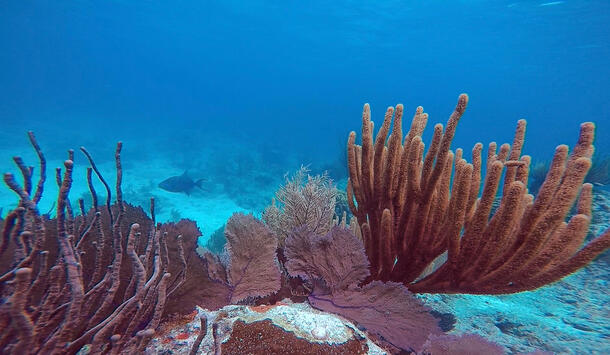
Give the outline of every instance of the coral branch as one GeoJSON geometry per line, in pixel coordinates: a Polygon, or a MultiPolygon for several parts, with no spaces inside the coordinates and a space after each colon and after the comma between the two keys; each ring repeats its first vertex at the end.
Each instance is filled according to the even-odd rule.
{"type": "MultiPolygon", "coordinates": [[[[430,147],[424,157],[421,135],[428,116],[418,107],[403,145],[396,147],[401,134],[401,116],[396,116],[390,133],[392,110],[388,109],[373,148],[372,126],[369,105],[363,106],[362,145],[355,145],[355,132],[351,132],[348,139],[348,159],[349,177],[347,194],[350,208],[360,224],[366,251],[371,264],[371,279],[399,281],[415,292],[483,293],[490,294],[511,293],[534,289],[557,280],[585,265],[610,246],[610,232],[606,232],[586,246],[581,247],[589,225],[591,205],[591,187],[583,182],[590,168],[593,150],[594,124],[583,122],[578,142],[569,158],[567,145],[557,147],[549,172],[535,199],[526,190],[531,157],[521,155],[525,137],[526,120],[518,121],[512,145],[504,144],[496,151],[497,144],[491,143],[487,156],[487,173],[481,178],[481,144],[477,143],[473,149],[473,164],[466,163],[459,148],[454,155],[449,149],[458,123],[466,108],[468,97],[462,93],[443,133],[441,124],[436,126],[430,147]],[[494,200],[504,171],[503,195],[498,208],[492,213],[494,200]],[[423,274],[446,251],[448,261],[431,273],[423,274]],[[565,220],[579,196],[578,213],[566,225],[565,220]],[[482,195],[478,197],[481,180],[484,184],[482,195]]],[[[403,109],[399,104],[395,112],[403,109]]]]}
{"type": "MultiPolygon", "coordinates": [[[[120,158],[121,143],[115,151],[117,174],[117,203],[103,211],[97,209],[95,191],[91,183],[91,174],[94,170],[103,181],[101,174],[96,168],[88,169],[87,179],[95,204],[88,213],[80,202],[81,216],[73,216],[69,209],[68,195],[72,184],[73,152],[69,152],[69,160],[64,161],[65,169],[57,178],[60,188],[56,204],[57,208],[56,219],[43,219],[38,210],[36,192],[42,194],[42,185],[36,190],[34,199],[30,198],[31,183],[26,180],[31,178],[31,169],[26,167],[20,158],[14,158],[27,182],[21,187],[10,173],[4,174],[4,182],[20,197],[18,207],[9,213],[3,224],[1,251],[9,250],[16,256],[12,264],[0,262],[0,291],[8,302],[0,306],[0,327],[9,330],[0,336],[0,353],[25,354],[76,354],[86,343],[92,343],[91,353],[141,353],[161,321],[166,305],[178,302],[167,298],[170,270],[181,276],[171,290],[183,294],[182,285],[193,284],[185,268],[196,263],[195,245],[199,231],[190,223],[179,222],[180,233],[171,232],[171,238],[159,238],[159,233],[144,212],[124,203],[121,192],[122,170],[120,158]],[[165,240],[178,241],[168,248],[165,240]],[[144,232],[149,238],[138,238],[144,232]],[[147,258],[139,258],[146,250],[147,258]],[[87,290],[84,285],[88,282],[91,287],[87,290]],[[105,235],[113,235],[112,240],[105,235]]],[[[44,158],[31,133],[30,138],[44,167],[44,158]]],[[[41,172],[42,182],[46,172],[41,172]]],[[[85,153],[94,165],[90,155],[85,153]]]]}

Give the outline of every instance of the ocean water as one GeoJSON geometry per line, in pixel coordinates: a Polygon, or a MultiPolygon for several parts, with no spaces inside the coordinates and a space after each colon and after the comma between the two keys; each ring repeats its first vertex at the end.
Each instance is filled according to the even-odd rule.
{"type": "MultiPolygon", "coordinates": [[[[53,168],[61,166],[69,148],[75,150],[75,177],[70,199],[84,198],[90,204],[85,176],[88,164],[78,147],[86,147],[107,179],[114,184],[114,148],[117,141],[123,141],[123,188],[125,201],[148,208],[149,197],[156,197],[158,220],[169,221],[187,217],[196,221],[202,233],[202,245],[235,212],[252,212],[259,217],[286,175],[305,165],[315,174],[325,171],[342,187],[347,179],[345,149],[349,131],[360,133],[362,105],[369,102],[378,128],[387,106],[404,103],[407,122],[420,104],[431,117],[422,141],[428,142],[434,122],[446,123],[460,93],[469,93],[470,101],[451,148],[464,147],[466,158],[475,142],[511,142],[518,118],[528,119],[524,153],[532,156],[534,162],[550,160],[557,144],[575,144],[580,122],[593,121],[596,125],[596,157],[609,159],[610,151],[610,4],[607,0],[523,1],[443,0],[421,1],[247,1],[228,0],[222,1],[64,1],[0,1],[0,171],[18,172],[10,158],[18,154],[35,167],[37,162],[25,132],[33,130],[48,160],[48,178],[40,211],[52,211],[57,194],[53,168]],[[205,179],[202,186],[188,194],[165,191],[157,186],[162,180],[185,173],[194,180],[205,179]]],[[[594,271],[576,273],[563,283],[532,293],[492,298],[464,296],[443,303],[459,318],[458,330],[482,333],[515,352],[555,348],[557,353],[610,353],[610,326],[607,289],[607,265],[598,262],[594,271]],[[565,302],[566,288],[578,288],[590,285],[591,294],[581,294],[572,302],[565,302]],[[540,295],[559,300],[549,312],[538,312],[540,295]],[[497,324],[519,324],[510,329],[497,324]]],[[[0,189],[1,216],[16,206],[17,198],[7,187],[0,189]]],[[[610,224],[605,213],[598,224],[610,224]]],[[[607,186],[596,185],[596,191],[607,191],[607,186]]]]}

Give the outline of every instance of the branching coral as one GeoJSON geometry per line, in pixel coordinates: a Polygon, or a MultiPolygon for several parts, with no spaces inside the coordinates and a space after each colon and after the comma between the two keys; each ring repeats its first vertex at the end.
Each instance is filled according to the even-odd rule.
{"type": "Polygon", "coordinates": [[[120,156],[122,144],[118,143],[115,155],[117,172],[116,205],[110,205],[110,189],[100,174],[87,151],[82,149],[92,164],[87,175],[94,205],[91,211],[86,212],[83,201],[79,201],[81,215],[77,217],[67,201],[72,182],[73,152],[69,152],[62,178],[60,169],[56,175],[60,190],[57,201],[57,217],[51,221],[40,215],[37,206],[41,196],[45,178],[45,159],[32,133],[29,138],[41,159],[41,179],[32,195],[32,168],[26,166],[19,157],[15,159],[24,179],[23,186],[19,185],[12,174],[4,174],[4,181],[20,198],[19,204],[2,223],[2,244],[0,256],[12,254],[13,258],[0,258],[1,282],[0,291],[7,302],[0,306],[0,352],[8,354],[75,354],[86,344],[90,344],[90,353],[140,353],[155,333],[170,297],[190,281],[191,274],[187,272],[187,265],[193,263],[194,249],[198,231],[187,222],[168,225],[155,225],[153,206],[151,210],[152,221],[141,210],[123,203],[121,190],[122,170],[120,156]],[[99,176],[108,192],[105,208],[100,210],[97,205],[97,197],[91,181],[93,171],[99,176]],[[175,231],[185,231],[184,235],[176,237],[175,231]]]}
{"type": "Polygon", "coordinates": [[[459,120],[466,109],[469,96],[462,94],[445,130],[441,124],[436,124],[430,146],[425,154],[421,136],[429,117],[419,106],[403,143],[402,133],[402,105],[388,108],[382,125],[375,139],[368,104],[364,106],[362,121],[362,145],[355,145],[356,132],[351,132],[348,141],[349,179],[347,192],[350,208],[360,224],[367,254],[371,263],[371,278],[403,282],[411,291],[428,292],[502,294],[534,289],[555,281],[581,268],[610,246],[610,228],[581,249],[590,222],[592,186],[583,182],[590,167],[593,148],[594,124],[582,123],[579,140],[569,157],[566,145],[558,145],[549,172],[536,198],[526,192],[530,157],[521,155],[525,132],[525,120],[519,120],[512,146],[504,143],[498,151],[495,142],[489,145],[482,193],[479,197],[482,174],[482,143],[473,147],[471,164],[462,159],[462,149],[450,152],[450,146],[459,120]],[[445,251],[448,259],[442,266],[421,280],[417,278],[445,251]],[[499,188],[504,192],[499,207],[492,214],[492,205],[499,188]],[[578,197],[577,212],[567,223],[563,221],[578,197]],[[505,182],[500,186],[503,173],[505,182]]]}

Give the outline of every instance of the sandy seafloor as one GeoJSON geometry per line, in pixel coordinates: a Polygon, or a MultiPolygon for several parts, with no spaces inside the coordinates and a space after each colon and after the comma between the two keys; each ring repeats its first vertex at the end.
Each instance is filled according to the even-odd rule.
{"type": "MultiPolygon", "coordinates": [[[[475,332],[506,347],[512,354],[523,351],[544,350],[562,354],[610,354],[610,295],[607,291],[610,277],[607,262],[600,261],[555,284],[536,291],[504,296],[444,295],[422,295],[422,299],[435,310],[454,314],[456,321],[453,333],[475,332]]],[[[209,144],[199,155],[203,159],[193,162],[197,167],[188,172],[194,176],[207,178],[204,190],[195,192],[191,196],[163,191],[156,186],[164,178],[182,173],[182,168],[171,163],[176,161],[163,154],[150,154],[144,159],[134,159],[129,143],[124,146],[123,163],[123,192],[125,202],[142,205],[147,212],[150,195],[156,196],[157,220],[163,222],[183,218],[195,220],[203,235],[201,244],[235,212],[253,212],[258,216],[283,179],[282,169],[295,171],[298,167],[297,159],[288,159],[284,166],[269,168],[257,153],[226,142],[219,142],[209,144]],[[222,153],[224,148],[241,149],[251,156],[250,171],[244,174],[243,167],[236,169],[230,167],[234,153],[222,153]],[[214,159],[226,165],[223,169],[206,170],[203,166],[214,159]],[[226,189],[230,183],[234,188],[226,189]]],[[[35,176],[38,176],[38,163],[24,133],[21,144],[0,144],[0,171],[18,173],[10,158],[18,151],[28,164],[36,166],[35,176]]],[[[55,168],[62,165],[66,155],[58,156],[47,154],[47,182],[39,210],[44,213],[50,210],[56,197],[55,168]]],[[[76,208],[76,199],[83,196],[90,207],[85,175],[88,164],[82,154],[77,149],[73,186],[69,197],[76,208]]],[[[607,191],[596,200],[594,223],[599,231],[610,223],[610,195],[607,191]]],[[[113,189],[116,177],[114,161],[114,150],[110,148],[99,161],[98,167],[113,189]]],[[[15,194],[3,187],[0,191],[0,203],[3,217],[16,203],[15,194]]],[[[106,198],[100,183],[95,184],[101,202],[106,198]]],[[[0,132],[3,142],[16,142],[15,137],[8,138],[8,133],[0,132]]],[[[48,147],[48,142],[41,142],[42,147],[48,147]]]]}

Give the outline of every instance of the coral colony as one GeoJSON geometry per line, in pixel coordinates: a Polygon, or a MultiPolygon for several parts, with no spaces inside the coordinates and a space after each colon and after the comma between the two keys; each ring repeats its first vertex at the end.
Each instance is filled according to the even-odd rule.
{"type": "Polygon", "coordinates": [[[483,147],[479,143],[472,149],[472,164],[465,161],[461,148],[452,153],[450,146],[458,121],[464,112],[469,98],[462,94],[445,128],[438,123],[426,152],[421,136],[429,116],[419,107],[404,138],[402,131],[403,106],[390,107],[375,138],[368,104],[363,108],[361,145],[356,145],[356,133],[349,134],[347,203],[354,217],[333,216],[336,195],[325,179],[300,176],[298,181],[279,190],[276,202],[258,219],[251,215],[234,214],[225,225],[226,246],[221,254],[196,251],[199,231],[191,220],[162,224],[155,221],[154,199],[148,215],[140,208],[131,206],[122,199],[121,143],[117,144],[115,197],[86,149],[80,148],[88,160],[87,179],[93,203],[89,209],[81,198],[75,211],[68,196],[72,181],[74,152],[70,151],[62,169],[55,170],[59,188],[54,219],[38,210],[46,177],[46,160],[32,132],[28,137],[41,161],[36,185],[34,169],[17,157],[13,158],[24,180],[20,185],[11,173],[4,174],[4,182],[19,197],[19,205],[1,221],[0,274],[0,352],[4,354],[129,354],[162,351],[171,325],[193,321],[192,336],[180,332],[171,339],[192,339],[181,346],[172,343],[174,353],[272,353],[270,348],[285,353],[373,353],[379,346],[389,353],[445,354],[458,349],[464,353],[502,354],[503,348],[477,335],[446,336],[431,312],[412,293],[508,294],[530,290],[552,283],[580,269],[610,247],[610,229],[585,244],[591,215],[592,185],[583,182],[592,162],[594,124],[582,123],[578,142],[569,154],[567,145],[558,146],[546,177],[535,197],[527,192],[530,157],[521,155],[526,121],[519,121],[512,145],[490,143],[486,158],[486,171],[482,173],[483,147]],[[287,326],[294,326],[298,319],[312,320],[304,327],[287,333],[271,323],[267,315],[274,312],[284,318],[287,326]],[[96,177],[103,184],[107,198],[101,204],[92,182],[96,177]],[[344,339],[340,344],[330,340],[337,337],[344,339]]]}

